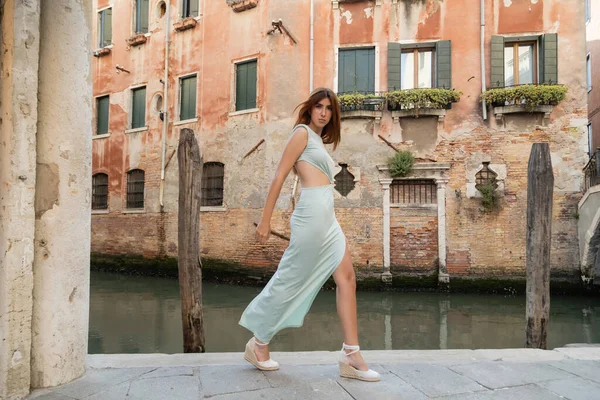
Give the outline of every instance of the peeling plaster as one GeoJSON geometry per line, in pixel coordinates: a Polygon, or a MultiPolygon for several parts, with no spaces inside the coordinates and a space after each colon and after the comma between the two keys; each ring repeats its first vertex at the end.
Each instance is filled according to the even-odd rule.
{"type": "Polygon", "coordinates": [[[35,193],[35,209],[36,219],[40,219],[46,211],[51,210],[54,206],[59,204],[59,185],[60,181],[58,171],[58,165],[54,163],[50,164],[37,164],[37,178],[36,182],[37,186],[35,193]]]}
{"type": "Polygon", "coordinates": [[[373,15],[374,11],[372,7],[369,7],[364,9],[366,19],[367,18],[373,18],[373,15]]]}
{"type": "Polygon", "coordinates": [[[346,18],[346,23],[348,24],[352,24],[352,13],[348,10],[345,11],[345,12],[341,14],[342,19],[345,18],[346,18]]]}
{"type": "Polygon", "coordinates": [[[512,1],[510,0],[504,0],[504,6],[506,7],[510,7],[512,5],[512,1]]]}

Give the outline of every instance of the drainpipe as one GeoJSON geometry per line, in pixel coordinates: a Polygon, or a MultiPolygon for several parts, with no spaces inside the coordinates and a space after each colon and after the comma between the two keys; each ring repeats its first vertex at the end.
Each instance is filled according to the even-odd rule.
{"type": "MultiPolygon", "coordinates": [[[[480,37],[481,67],[482,91],[483,94],[486,90],[486,78],[485,55],[485,0],[480,1],[481,14],[480,31],[481,29],[480,37]]],[[[482,110],[483,120],[487,120],[487,108],[485,100],[482,100],[482,110]]]]}
{"type": "Polygon", "coordinates": [[[164,207],[164,194],[165,172],[166,144],[166,140],[168,129],[168,110],[169,106],[168,99],[168,88],[169,46],[170,11],[170,5],[171,1],[167,0],[166,3],[165,26],[165,59],[163,85],[163,133],[162,138],[161,161],[160,190],[159,188],[159,203],[162,211],[164,207]]]}

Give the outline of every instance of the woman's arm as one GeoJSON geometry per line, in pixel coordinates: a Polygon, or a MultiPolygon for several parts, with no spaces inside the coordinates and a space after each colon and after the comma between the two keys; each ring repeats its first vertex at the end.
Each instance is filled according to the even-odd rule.
{"type": "Polygon", "coordinates": [[[307,144],[308,138],[308,131],[303,127],[298,127],[287,143],[269,189],[261,220],[256,230],[257,240],[262,244],[266,242],[270,233],[270,222],[275,205],[281,191],[282,187],[294,164],[300,156],[307,144]]]}

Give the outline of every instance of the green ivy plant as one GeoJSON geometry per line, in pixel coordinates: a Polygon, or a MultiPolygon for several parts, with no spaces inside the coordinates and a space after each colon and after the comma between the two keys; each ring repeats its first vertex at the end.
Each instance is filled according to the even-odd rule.
{"type": "Polygon", "coordinates": [[[414,162],[414,157],[410,151],[399,151],[393,156],[388,159],[388,165],[391,176],[395,178],[399,177],[403,177],[407,175],[412,169],[414,162]]]}
{"type": "Polygon", "coordinates": [[[369,99],[382,99],[382,102],[384,97],[373,94],[349,93],[338,95],[338,99],[341,107],[354,107],[358,108],[363,105],[364,100],[369,99]]]}
{"type": "Polygon", "coordinates": [[[488,183],[477,185],[476,187],[482,195],[481,203],[485,210],[489,212],[496,208],[498,201],[495,182],[488,182],[488,183]]]}
{"type": "Polygon", "coordinates": [[[531,112],[536,106],[545,105],[556,105],[565,98],[568,87],[563,85],[522,85],[508,88],[498,88],[490,89],[483,93],[481,98],[489,103],[496,104],[523,104],[527,111],[531,112]]]}
{"type": "Polygon", "coordinates": [[[419,88],[417,89],[399,90],[386,92],[385,97],[388,103],[388,108],[392,110],[401,108],[410,109],[417,115],[419,110],[423,108],[432,109],[444,109],[451,103],[460,101],[461,92],[454,89],[430,88],[419,88]]]}

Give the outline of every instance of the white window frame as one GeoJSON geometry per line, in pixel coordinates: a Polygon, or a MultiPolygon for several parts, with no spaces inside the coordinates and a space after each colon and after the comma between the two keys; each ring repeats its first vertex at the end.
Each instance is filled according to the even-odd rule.
{"type": "MultiPolygon", "coordinates": [[[[181,20],[192,17],[192,16],[185,17],[183,16],[184,6],[184,1],[186,0],[180,0],[179,3],[178,12],[178,16],[177,20],[181,20]]],[[[200,0],[189,0],[192,1],[197,1],[198,3],[198,16],[192,18],[199,20],[201,16],[201,5],[200,0]]]]}
{"type": "Polygon", "coordinates": [[[380,87],[380,47],[378,43],[373,42],[366,44],[352,44],[336,45],[334,53],[335,61],[335,67],[333,79],[333,91],[338,94],[338,87],[339,83],[338,79],[339,69],[339,50],[348,50],[366,48],[375,48],[375,60],[374,66],[375,70],[374,85],[374,91],[377,92],[383,91],[380,87]]]}
{"type": "Polygon", "coordinates": [[[586,58],[586,75],[587,91],[589,92],[593,89],[592,82],[592,74],[591,53],[587,53],[586,58]]]}
{"type": "Polygon", "coordinates": [[[111,44],[107,46],[100,46],[100,32],[102,27],[101,26],[98,22],[100,16],[99,14],[104,11],[108,9],[112,9],[114,5],[110,5],[96,10],[96,17],[97,15],[96,22],[97,27],[96,32],[96,43],[95,48],[100,48],[98,49],[107,48],[113,48],[114,40],[111,40],[111,44]]]}
{"type": "Polygon", "coordinates": [[[231,66],[230,93],[230,97],[231,99],[229,116],[233,116],[238,115],[258,112],[260,109],[259,99],[261,94],[260,85],[261,84],[260,75],[261,62],[260,61],[260,54],[256,53],[245,57],[232,60],[231,66]],[[257,65],[256,100],[256,107],[254,108],[237,111],[236,106],[236,86],[237,82],[236,78],[237,65],[246,62],[256,60],[257,65]]]}
{"type": "Polygon", "coordinates": [[[198,90],[199,76],[200,71],[195,71],[178,76],[177,79],[178,84],[177,87],[177,97],[176,114],[175,125],[183,124],[198,121],[198,112],[199,96],[200,90],[198,90]],[[197,77],[196,78],[196,116],[193,118],[185,120],[181,120],[181,107],[182,103],[181,96],[181,83],[183,79],[188,78],[193,76],[197,77]]]}

